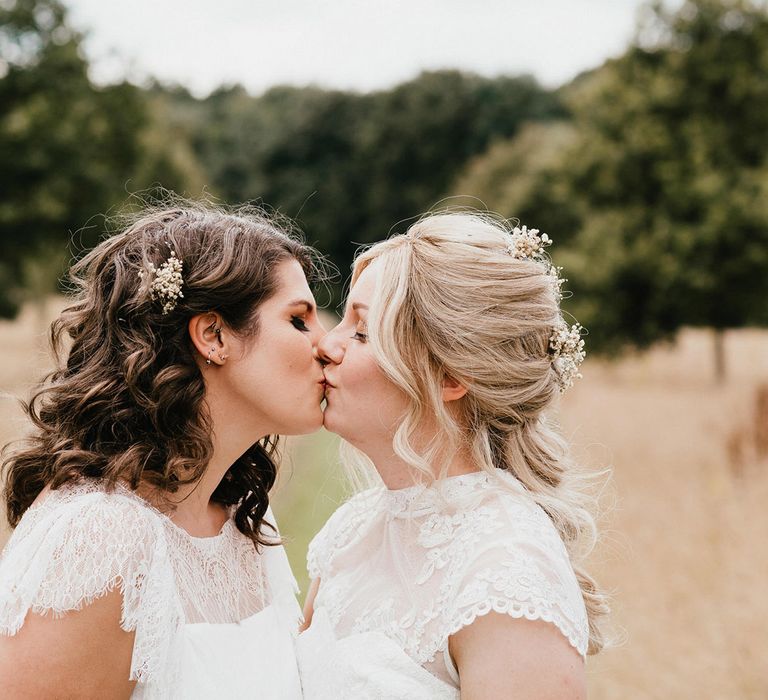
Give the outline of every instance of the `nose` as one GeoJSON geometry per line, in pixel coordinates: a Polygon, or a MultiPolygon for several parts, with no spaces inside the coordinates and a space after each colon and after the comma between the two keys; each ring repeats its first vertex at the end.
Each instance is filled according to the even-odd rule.
{"type": "Polygon", "coordinates": [[[345,349],[345,344],[339,332],[339,324],[330,331],[326,333],[319,341],[315,347],[316,357],[324,364],[340,364],[343,360],[345,349]]]}
{"type": "Polygon", "coordinates": [[[317,314],[313,320],[309,324],[311,330],[310,334],[310,338],[312,349],[312,354],[314,359],[320,361],[318,350],[318,344],[319,342],[327,332],[326,328],[322,321],[320,314],[317,314]]]}

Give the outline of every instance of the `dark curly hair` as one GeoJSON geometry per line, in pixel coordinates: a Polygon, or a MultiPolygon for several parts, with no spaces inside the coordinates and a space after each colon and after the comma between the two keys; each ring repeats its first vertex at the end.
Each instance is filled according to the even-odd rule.
{"type": "MultiPolygon", "coordinates": [[[[21,448],[3,460],[7,519],[13,528],[45,486],[56,489],[67,483],[88,478],[101,479],[110,490],[121,480],[135,490],[141,486],[172,493],[181,485],[197,482],[212,456],[211,421],[204,403],[205,385],[187,329],[191,316],[216,311],[226,326],[242,337],[254,338],[259,332],[258,307],[277,290],[276,265],[285,259],[297,259],[311,282],[317,280],[320,258],[297,235],[261,210],[251,207],[228,210],[206,204],[183,201],[178,205],[143,209],[121,232],[107,238],[71,267],[70,278],[75,287],[73,301],[51,325],[50,341],[58,366],[22,405],[36,429],[21,448]],[[151,299],[138,274],[153,264],[158,270],[172,249],[183,265],[183,297],[171,313],[163,313],[162,303],[151,299]]],[[[234,518],[237,527],[258,546],[273,542],[261,534],[269,493],[278,472],[273,458],[278,436],[268,436],[250,447],[229,469],[213,494],[213,500],[225,506],[236,506],[234,518]]]]}

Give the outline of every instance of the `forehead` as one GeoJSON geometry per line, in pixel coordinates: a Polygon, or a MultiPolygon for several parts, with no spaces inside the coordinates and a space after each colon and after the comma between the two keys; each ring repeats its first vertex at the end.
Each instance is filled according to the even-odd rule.
{"type": "Polygon", "coordinates": [[[279,263],[277,267],[275,278],[277,286],[274,298],[284,301],[284,297],[299,298],[305,298],[309,300],[313,298],[303,269],[297,260],[290,258],[279,263]]]}
{"type": "Polygon", "coordinates": [[[350,291],[348,302],[350,305],[357,302],[369,304],[374,294],[379,274],[379,267],[378,260],[374,260],[365,268],[356,281],[350,291]]]}

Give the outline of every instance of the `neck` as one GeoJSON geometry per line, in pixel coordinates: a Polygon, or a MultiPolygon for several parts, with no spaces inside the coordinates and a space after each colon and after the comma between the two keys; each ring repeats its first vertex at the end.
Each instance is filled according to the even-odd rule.
{"type": "Polygon", "coordinates": [[[192,533],[196,531],[218,530],[228,516],[223,506],[211,502],[212,495],[233,463],[256,442],[266,435],[266,431],[257,431],[252,424],[247,424],[238,414],[228,410],[226,403],[216,399],[217,392],[209,392],[205,399],[211,420],[213,453],[200,479],[194,483],[184,485],[168,497],[175,507],[171,516],[174,521],[192,533]]]}
{"type": "Polygon", "coordinates": [[[430,474],[426,474],[410,465],[400,457],[393,452],[391,439],[379,445],[368,445],[359,447],[373,462],[378,473],[386,487],[391,490],[405,488],[418,484],[427,484],[439,478],[456,476],[480,471],[478,467],[472,460],[468,450],[462,449],[452,451],[449,458],[446,452],[438,453],[430,467],[430,474]]]}

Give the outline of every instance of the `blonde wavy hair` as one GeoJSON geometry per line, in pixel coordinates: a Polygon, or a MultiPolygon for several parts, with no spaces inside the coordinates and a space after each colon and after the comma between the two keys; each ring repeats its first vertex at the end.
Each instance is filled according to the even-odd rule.
{"type": "MultiPolygon", "coordinates": [[[[542,263],[514,258],[509,251],[511,227],[506,221],[478,213],[429,214],[411,226],[405,235],[396,235],[365,250],[354,262],[352,285],[372,262],[377,262],[378,281],[366,328],[371,349],[380,368],[409,398],[409,408],[394,436],[393,449],[410,466],[433,479],[436,463],[443,474],[450,455],[461,449],[469,454],[473,462],[489,473],[502,468],[515,476],[550,517],[567,548],[581,588],[589,620],[589,654],[598,653],[605,643],[598,621],[608,613],[607,599],[581,565],[596,543],[594,479],[578,469],[569,457],[567,444],[545,415],[560,392],[560,381],[549,348],[549,338],[561,318],[559,291],[542,263]],[[436,420],[439,428],[433,442],[418,450],[411,442],[423,420],[436,420]],[[445,404],[441,395],[445,376],[458,380],[468,391],[460,401],[445,404]]],[[[360,453],[345,445],[344,458],[349,466],[360,465],[360,453]]]]}

